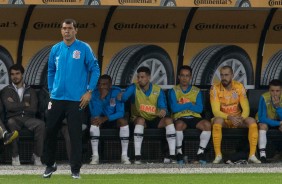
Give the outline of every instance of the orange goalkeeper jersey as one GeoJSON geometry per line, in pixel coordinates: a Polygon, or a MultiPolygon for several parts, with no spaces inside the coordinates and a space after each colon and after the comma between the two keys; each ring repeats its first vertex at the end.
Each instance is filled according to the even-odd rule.
{"type": "Polygon", "coordinates": [[[232,86],[231,90],[228,90],[223,87],[221,83],[215,84],[211,87],[210,94],[210,100],[213,113],[215,117],[221,117],[227,120],[227,116],[230,115],[242,116],[244,118],[248,117],[250,111],[249,107],[249,103],[246,95],[246,91],[244,87],[241,83],[238,82],[233,80],[232,82],[232,86]]]}

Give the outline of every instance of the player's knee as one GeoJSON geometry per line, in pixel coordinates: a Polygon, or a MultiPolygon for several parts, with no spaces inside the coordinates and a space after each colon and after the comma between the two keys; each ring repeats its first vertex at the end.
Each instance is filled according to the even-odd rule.
{"type": "Polygon", "coordinates": [[[176,131],[181,131],[185,129],[185,124],[183,122],[179,121],[178,120],[175,124],[175,127],[176,131]]]}
{"type": "Polygon", "coordinates": [[[145,125],[145,119],[141,117],[137,117],[135,120],[135,124],[138,125],[146,126],[145,125]]]}
{"type": "Polygon", "coordinates": [[[203,120],[203,131],[211,131],[211,123],[207,120],[203,120]]]}
{"type": "Polygon", "coordinates": [[[126,126],[128,125],[128,121],[126,119],[122,118],[121,118],[117,120],[118,123],[121,127],[126,126]]]}
{"type": "Polygon", "coordinates": [[[248,117],[244,120],[248,126],[253,124],[257,124],[255,119],[251,117],[248,117]]]}
{"type": "Polygon", "coordinates": [[[169,117],[165,117],[164,120],[166,126],[172,124],[173,124],[173,119],[169,117]]]}
{"type": "Polygon", "coordinates": [[[259,123],[258,128],[259,126],[259,130],[268,130],[268,128],[267,124],[259,123]]]}
{"type": "Polygon", "coordinates": [[[220,117],[215,117],[213,120],[213,124],[218,124],[223,125],[224,121],[224,119],[220,117]]]}

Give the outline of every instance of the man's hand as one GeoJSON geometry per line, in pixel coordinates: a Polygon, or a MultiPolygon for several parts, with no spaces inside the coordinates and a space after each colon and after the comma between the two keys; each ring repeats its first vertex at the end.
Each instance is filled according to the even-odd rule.
{"type": "Polygon", "coordinates": [[[230,115],[226,118],[231,121],[233,125],[237,127],[243,123],[243,118],[239,116],[232,116],[230,115]]]}
{"type": "Polygon", "coordinates": [[[162,109],[161,109],[158,114],[159,117],[162,118],[166,116],[166,110],[162,109]]]}
{"type": "Polygon", "coordinates": [[[13,98],[9,97],[7,98],[8,102],[14,102],[13,98]]]}
{"type": "Polygon", "coordinates": [[[81,109],[83,109],[89,104],[92,94],[91,92],[87,92],[81,97],[80,102],[81,102],[79,106],[80,106],[81,109]]]}
{"type": "Polygon", "coordinates": [[[91,124],[94,125],[99,126],[103,123],[107,121],[109,119],[105,116],[103,117],[97,117],[91,118],[91,124]]]}
{"type": "Polygon", "coordinates": [[[272,101],[275,108],[281,107],[280,106],[280,100],[278,96],[272,96],[272,101]]]}

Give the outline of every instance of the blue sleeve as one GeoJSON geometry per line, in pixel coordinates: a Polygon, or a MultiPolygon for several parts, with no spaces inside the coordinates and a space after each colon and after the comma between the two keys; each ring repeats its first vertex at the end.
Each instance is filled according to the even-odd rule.
{"type": "Polygon", "coordinates": [[[98,63],[98,61],[95,56],[90,46],[87,43],[86,58],[86,62],[88,67],[88,71],[89,71],[91,75],[88,87],[88,89],[92,90],[96,87],[98,80],[98,79],[100,75],[100,69],[98,63]]]}
{"type": "Polygon", "coordinates": [[[200,113],[198,114],[202,113],[203,109],[202,94],[200,90],[197,96],[196,101],[196,103],[195,104],[191,103],[190,107],[188,109],[196,113],[200,113]]]}
{"type": "Polygon", "coordinates": [[[101,116],[103,109],[102,104],[100,103],[101,102],[95,99],[95,95],[94,94],[96,93],[93,93],[92,97],[89,104],[90,113],[92,118],[96,117],[101,116]]]}
{"type": "Polygon", "coordinates": [[[167,112],[167,108],[166,97],[163,90],[161,88],[160,93],[159,97],[158,95],[157,107],[160,109],[165,109],[167,112]]]}
{"type": "Polygon", "coordinates": [[[137,85],[133,84],[131,85],[128,87],[127,87],[125,91],[122,95],[121,101],[124,102],[125,102],[134,95],[135,95],[135,92],[136,86],[137,85]]]}
{"type": "Polygon", "coordinates": [[[282,108],[280,107],[279,106],[276,110],[277,115],[278,113],[279,120],[282,120],[282,108]]]}
{"type": "Polygon", "coordinates": [[[270,126],[279,126],[280,124],[280,122],[278,121],[273,120],[269,118],[268,119],[267,113],[267,109],[263,96],[261,96],[260,99],[258,111],[258,118],[260,123],[264,123],[270,126]]]}
{"type": "Polygon", "coordinates": [[[109,121],[113,121],[124,117],[124,103],[122,103],[116,99],[116,109],[115,113],[108,116],[109,121]]]}
{"type": "Polygon", "coordinates": [[[199,92],[196,99],[196,103],[194,104],[193,104],[190,102],[183,104],[179,104],[177,101],[175,93],[173,89],[172,88],[169,92],[169,100],[170,108],[173,113],[177,113],[186,110],[190,110],[196,113],[202,113],[203,109],[202,99],[202,95],[201,92],[199,92]]]}
{"type": "Polygon", "coordinates": [[[53,87],[54,79],[56,71],[56,68],[54,56],[54,48],[53,46],[49,55],[48,66],[48,87],[50,94],[51,92],[53,87]]]}

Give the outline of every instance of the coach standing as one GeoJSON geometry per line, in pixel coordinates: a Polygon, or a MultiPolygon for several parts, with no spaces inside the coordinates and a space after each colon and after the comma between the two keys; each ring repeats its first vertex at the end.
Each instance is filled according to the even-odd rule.
{"type": "Polygon", "coordinates": [[[60,130],[62,121],[66,116],[71,144],[71,153],[70,157],[71,175],[74,179],[80,179],[80,170],[82,163],[82,124],[84,117],[84,109],[88,104],[91,98],[92,92],[96,85],[100,74],[100,71],[97,60],[94,55],[90,46],[86,43],[76,39],[77,30],[78,32],[76,21],[72,19],[65,19],[61,25],[61,32],[63,40],[52,47],[49,58],[48,65],[48,85],[50,96],[50,101],[48,105],[48,115],[46,125],[46,169],[43,175],[44,178],[49,178],[57,169],[55,158],[58,130],[60,130]]]}

